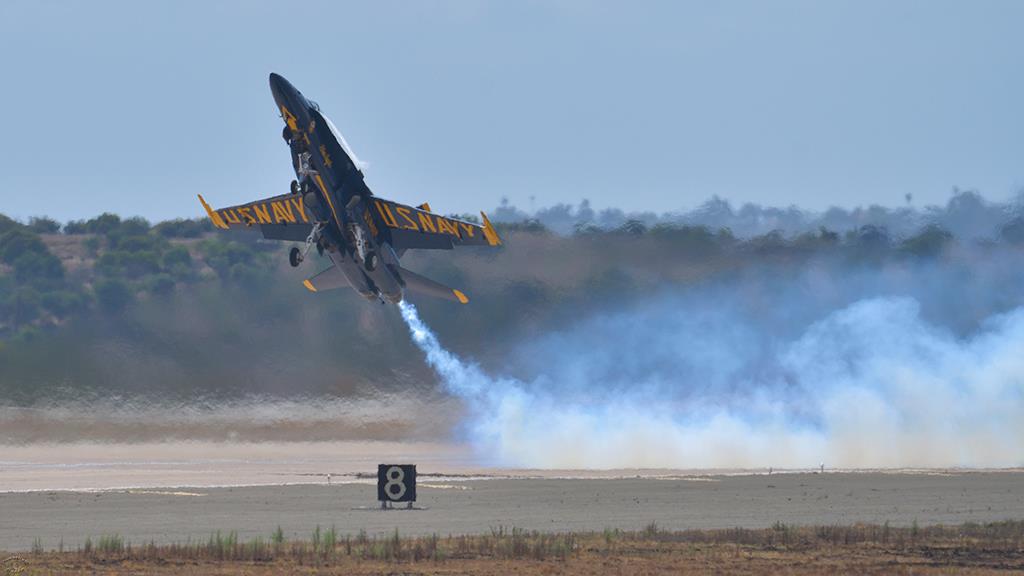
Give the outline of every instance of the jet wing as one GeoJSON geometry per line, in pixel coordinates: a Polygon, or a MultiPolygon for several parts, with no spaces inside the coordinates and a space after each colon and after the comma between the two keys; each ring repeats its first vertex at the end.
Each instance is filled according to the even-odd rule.
{"type": "Polygon", "coordinates": [[[309,236],[313,226],[310,213],[305,208],[302,196],[298,194],[284,194],[244,204],[216,210],[212,209],[200,194],[199,199],[213,224],[220,229],[244,228],[260,230],[265,238],[274,240],[303,241],[309,236]]]}
{"type": "Polygon", "coordinates": [[[503,243],[485,214],[481,212],[483,225],[468,222],[432,213],[426,204],[416,208],[376,197],[368,198],[370,205],[370,212],[377,229],[375,233],[380,240],[389,242],[395,250],[418,249],[450,249],[456,246],[471,245],[498,246],[503,243]]]}

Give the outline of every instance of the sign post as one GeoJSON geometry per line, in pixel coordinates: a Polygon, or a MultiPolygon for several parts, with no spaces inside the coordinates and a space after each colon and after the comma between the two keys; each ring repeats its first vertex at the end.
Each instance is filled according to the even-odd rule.
{"type": "Polygon", "coordinates": [[[379,464],[378,469],[378,480],[377,487],[378,499],[381,503],[381,508],[386,509],[394,502],[407,502],[407,508],[411,509],[416,499],[416,466],[405,464],[379,464]]]}

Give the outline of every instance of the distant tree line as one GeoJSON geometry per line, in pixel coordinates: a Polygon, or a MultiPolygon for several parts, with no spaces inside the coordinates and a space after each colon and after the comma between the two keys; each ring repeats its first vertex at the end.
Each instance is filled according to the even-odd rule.
{"type": "MultiPolygon", "coordinates": [[[[116,315],[139,298],[163,296],[190,285],[213,280],[248,285],[269,281],[278,263],[272,255],[282,249],[278,244],[261,241],[257,233],[216,234],[206,219],[180,219],[152,224],[141,218],[125,218],[107,212],[92,219],[72,221],[62,225],[47,217],[32,218],[25,225],[0,214],[0,335],[5,338],[35,333],[35,329],[58,326],[74,315],[90,311],[116,315]],[[43,238],[59,234],[80,238],[86,266],[70,274],[43,238]]],[[[715,259],[730,253],[782,257],[799,257],[834,252],[858,259],[878,259],[905,256],[935,258],[956,241],[954,234],[936,224],[928,224],[906,238],[894,237],[884,226],[866,225],[841,233],[824,227],[789,236],[777,230],[747,238],[737,237],[730,228],[660,222],[653,225],[631,218],[614,227],[602,227],[592,223],[578,223],[569,236],[554,234],[540,220],[530,218],[517,222],[502,222],[496,225],[504,233],[542,236],[549,245],[585,241],[592,244],[646,238],[653,242],[650,252],[667,262],[715,259]]],[[[1024,245],[1024,218],[1015,216],[998,228],[992,240],[1015,245],[1024,245]]],[[[517,250],[513,242],[505,250],[517,250]]]]}
{"type": "Polygon", "coordinates": [[[585,198],[577,206],[564,203],[529,211],[518,208],[505,199],[491,215],[492,221],[515,222],[531,221],[560,234],[569,234],[582,228],[609,230],[639,223],[648,228],[666,224],[673,225],[705,226],[711,229],[728,228],[739,238],[748,238],[777,231],[789,237],[823,228],[843,232],[869,226],[886,229],[893,237],[905,237],[928,225],[936,225],[963,239],[989,237],[1007,223],[1024,215],[1024,191],[1008,202],[989,202],[977,191],[954,188],[944,206],[915,206],[911,195],[905,195],[905,205],[893,208],[875,205],[850,209],[833,207],[821,212],[802,210],[794,206],[780,208],[748,203],[735,207],[728,201],[716,196],[692,209],[666,212],[630,212],[615,208],[596,209],[585,198]]]}

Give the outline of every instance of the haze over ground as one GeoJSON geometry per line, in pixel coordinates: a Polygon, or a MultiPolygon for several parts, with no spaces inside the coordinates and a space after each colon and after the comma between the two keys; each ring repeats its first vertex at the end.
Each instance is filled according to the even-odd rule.
{"type": "Polygon", "coordinates": [[[643,2],[614,5],[578,1],[511,3],[305,2],[299,11],[275,2],[34,2],[15,0],[0,3],[0,63],[5,75],[0,107],[8,112],[0,145],[0,199],[5,213],[22,218],[44,214],[66,221],[108,211],[156,220],[200,215],[196,192],[224,206],[284,192],[292,175],[266,79],[271,70],[283,74],[321,104],[369,166],[368,182],[378,193],[411,203],[427,201],[444,213],[494,207],[503,196],[525,209],[589,198],[594,206],[663,212],[694,207],[715,194],[732,201],[822,210],[831,205],[902,205],[908,193],[916,204],[943,204],[953,186],[980,190],[992,200],[1005,200],[1023,184],[1024,82],[1017,57],[1024,52],[1024,4],[1011,1],[729,2],[643,2]]]}
{"type": "Polygon", "coordinates": [[[305,270],[289,268],[282,245],[257,241],[259,235],[218,233],[193,222],[148,223],[109,215],[65,227],[65,233],[36,235],[39,224],[0,223],[0,387],[0,443],[236,441],[246,443],[356,440],[449,441],[470,445],[479,465],[542,467],[806,467],[822,462],[841,467],[1019,466],[1024,456],[1019,349],[1024,343],[1024,218],[1019,203],[995,204],[961,193],[926,227],[895,237],[876,225],[787,235],[661,223],[651,228],[634,222],[615,229],[586,228],[561,236],[533,223],[497,224],[506,242],[500,250],[411,252],[403,263],[469,293],[468,306],[413,296],[427,329],[406,313],[417,334],[433,332],[438,338],[411,338],[399,312],[344,291],[310,294],[300,281],[324,264],[315,258],[305,270]],[[942,226],[976,232],[954,235],[942,226]]]}

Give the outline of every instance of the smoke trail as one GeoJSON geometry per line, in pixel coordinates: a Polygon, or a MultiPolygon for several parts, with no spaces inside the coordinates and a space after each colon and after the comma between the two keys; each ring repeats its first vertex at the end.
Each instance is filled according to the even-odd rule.
{"type": "Polygon", "coordinates": [[[683,300],[677,295],[660,299],[648,308],[587,321],[563,334],[550,335],[528,351],[542,367],[531,379],[495,378],[444,349],[410,304],[400,306],[414,340],[449,391],[464,400],[472,416],[465,432],[483,456],[503,465],[546,467],[812,467],[820,462],[839,467],[976,466],[1020,466],[1024,458],[1024,307],[987,319],[974,335],[964,338],[924,320],[917,300],[904,297],[867,298],[826,312],[786,341],[771,335],[770,322],[763,326],[697,299],[683,300]]]}

